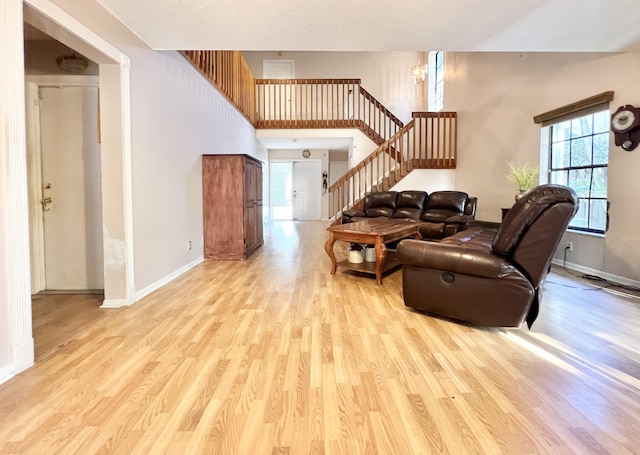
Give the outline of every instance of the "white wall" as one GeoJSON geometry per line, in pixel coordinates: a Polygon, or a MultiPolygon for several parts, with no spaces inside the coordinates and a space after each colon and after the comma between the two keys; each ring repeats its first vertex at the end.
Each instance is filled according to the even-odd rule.
{"type": "Polygon", "coordinates": [[[135,284],[136,290],[147,289],[168,276],[202,257],[202,210],[201,155],[245,153],[267,162],[266,150],[258,148],[254,128],[176,51],[159,52],[151,50],[94,1],[54,0],[59,6],[131,58],[131,105],[133,208],[135,284]],[[190,252],[187,247],[189,239],[194,243],[190,252]]]}
{"type": "Polygon", "coordinates": [[[242,52],[252,72],[258,78],[262,78],[263,59],[287,59],[295,61],[295,78],[340,78],[361,79],[362,86],[405,124],[411,120],[411,111],[427,111],[427,83],[414,85],[410,76],[410,69],[413,65],[426,62],[426,54],[419,52],[393,52],[389,53],[375,52],[242,52]]]}
{"type": "Polygon", "coordinates": [[[444,170],[436,169],[418,169],[413,171],[390,189],[394,191],[416,190],[425,191],[430,194],[435,191],[453,190],[466,191],[465,188],[456,188],[456,171],[448,169],[444,170]]]}
{"type": "Polygon", "coordinates": [[[257,156],[254,128],[218,93],[177,52],[155,52],[138,49],[129,52],[132,62],[132,105],[134,225],[135,279],[137,289],[144,287],[202,256],[202,202],[201,155],[246,153],[266,162],[266,156],[257,156]],[[187,245],[190,239],[195,248],[189,252],[187,245]]]}
{"type": "MultiPolygon", "coordinates": [[[[538,163],[540,158],[540,127],[531,120],[536,115],[605,91],[615,90],[611,111],[624,104],[640,105],[640,85],[637,78],[640,73],[640,54],[575,54],[461,53],[447,53],[446,58],[445,110],[458,111],[458,162],[456,187],[479,197],[477,219],[500,220],[500,207],[512,206],[516,187],[505,178],[507,161],[538,163]]],[[[640,169],[640,151],[626,152],[615,145],[611,134],[608,197],[611,203],[610,216],[610,229],[604,238],[582,234],[566,234],[566,239],[574,242],[574,251],[568,254],[567,260],[578,265],[636,281],[640,280],[640,245],[634,232],[640,223],[640,212],[637,208],[636,182],[640,169]]]]}
{"type": "MultiPolygon", "coordinates": [[[[351,143],[348,147],[348,160],[351,168],[353,167],[376,149],[378,146],[359,130],[346,128],[342,129],[261,129],[256,131],[256,136],[260,139],[266,140],[272,138],[297,138],[298,142],[306,138],[313,139],[315,143],[322,144],[322,139],[341,138],[351,139],[351,143]]],[[[333,141],[327,141],[329,145],[333,141]]]]}

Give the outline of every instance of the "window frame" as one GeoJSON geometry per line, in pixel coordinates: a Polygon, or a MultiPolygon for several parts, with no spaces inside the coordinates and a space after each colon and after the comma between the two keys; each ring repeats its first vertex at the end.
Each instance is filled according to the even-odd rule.
{"type": "Polygon", "coordinates": [[[611,149],[610,144],[609,128],[594,133],[595,123],[592,119],[592,128],[590,134],[585,134],[575,137],[571,134],[560,142],[569,142],[569,165],[554,167],[553,154],[554,147],[553,136],[553,127],[570,120],[578,119],[606,111],[608,119],[610,111],[610,103],[613,99],[614,91],[608,91],[570,104],[533,117],[535,123],[541,124],[540,165],[541,172],[546,174],[546,182],[552,182],[552,172],[566,172],[566,181],[568,187],[570,172],[587,169],[591,171],[588,197],[579,197],[581,204],[587,204],[587,227],[569,225],[568,230],[575,232],[581,232],[604,235],[609,230],[608,173],[611,149]],[[591,165],[572,166],[571,160],[572,142],[582,140],[587,137],[591,137],[591,165]],[[605,224],[604,229],[589,227],[591,222],[591,203],[595,200],[605,200],[605,224]],[[607,164],[593,164],[594,152],[594,137],[607,134],[607,164]],[[593,172],[597,169],[607,169],[606,193],[604,197],[593,197],[593,172]]]}
{"type": "MultiPolygon", "coordinates": [[[[594,150],[593,146],[596,136],[606,134],[608,137],[608,131],[592,132],[588,134],[569,138],[562,141],[553,141],[553,128],[565,121],[564,120],[548,125],[547,152],[547,183],[551,183],[552,175],[555,171],[565,173],[565,181],[569,182],[570,175],[571,171],[591,170],[591,179],[589,189],[589,195],[585,197],[578,196],[581,205],[585,204],[587,227],[579,226],[573,226],[569,224],[568,229],[572,231],[578,231],[599,234],[605,234],[608,229],[608,178],[609,156],[609,147],[607,147],[607,162],[604,164],[593,164],[593,160],[594,150]],[[586,138],[591,138],[591,158],[592,164],[588,165],[574,166],[571,165],[554,167],[554,145],[563,142],[569,142],[569,161],[571,164],[572,142],[586,138]],[[591,201],[598,201],[596,200],[605,201],[605,213],[606,220],[604,230],[590,227],[592,207],[591,201]],[[593,177],[593,173],[597,169],[605,169],[607,172],[607,191],[604,197],[591,196],[593,177]]],[[[579,119],[602,112],[610,112],[608,108],[582,116],[578,116],[571,120],[579,119]]]]}
{"type": "Polygon", "coordinates": [[[441,112],[444,108],[444,91],[445,57],[444,51],[431,51],[429,54],[429,88],[428,105],[429,111],[436,112],[441,112]]]}

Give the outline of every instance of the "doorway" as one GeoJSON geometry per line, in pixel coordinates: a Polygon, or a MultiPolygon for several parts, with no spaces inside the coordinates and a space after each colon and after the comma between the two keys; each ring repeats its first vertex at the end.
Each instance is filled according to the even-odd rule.
{"type": "Polygon", "coordinates": [[[307,160],[303,161],[272,161],[270,173],[270,191],[271,199],[270,210],[271,220],[321,220],[321,214],[321,162],[317,160],[307,160]]]}
{"type": "Polygon", "coordinates": [[[102,221],[101,160],[98,133],[98,90],[96,77],[74,78],[71,82],[63,77],[51,76],[32,82],[27,78],[27,96],[30,107],[27,111],[29,185],[32,294],[44,291],[90,291],[102,293],[104,286],[104,277],[102,221]]]}
{"type": "Polygon", "coordinates": [[[0,267],[5,269],[3,284],[6,290],[0,301],[0,312],[8,318],[4,320],[0,346],[4,353],[7,346],[10,357],[6,367],[0,367],[0,380],[18,374],[34,364],[33,324],[31,306],[28,229],[28,190],[25,153],[25,61],[23,41],[17,36],[23,21],[39,29],[98,64],[100,68],[100,122],[102,134],[101,152],[110,159],[102,167],[102,192],[105,204],[110,210],[104,209],[103,216],[105,258],[118,254],[124,260],[106,262],[103,308],[121,307],[135,303],[135,290],[133,270],[133,236],[131,174],[130,81],[130,61],[128,57],[52,2],[48,0],[25,0],[24,5],[4,1],[1,8],[7,27],[0,27],[4,82],[0,88],[0,117],[6,120],[5,140],[0,141],[0,158],[11,165],[2,168],[3,187],[2,195],[11,194],[10,204],[0,207],[0,231],[4,232],[0,250],[11,244],[11,254],[0,255],[0,267]]]}

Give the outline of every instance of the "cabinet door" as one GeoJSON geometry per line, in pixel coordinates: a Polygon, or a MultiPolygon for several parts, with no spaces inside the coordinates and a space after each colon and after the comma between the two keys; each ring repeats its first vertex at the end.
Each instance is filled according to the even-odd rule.
{"type": "Polygon", "coordinates": [[[245,227],[245,256],[250,255],[253,250],[258,246],[257,232],[256,205],[251,207],[247,207],[245,211],[245,221],[244,219],[245,227]]]}
{"type": "Polygon", "coordinates": [[[245,179],[244,183],[245,191],[245,202],[244,200],[245,212],[244,226],[245,234],[245,256],[248,256],[263,243],[262,208],[262,171],[261,164],[251,159],[247,158],[245,161],[245,179]]]}
{"type": "Polygon", "coordinates": [[[256,165],[255,169],[256,175],[256,201],[260,204],[262,204],[263,196],[263,183],[262,166],[260,165],[256,165]]]}
{"type": "Polygon", "coordinates": [[[256,166],[255,162],[249,159],[245,159],[245,201],[247,202],[247,206],[249,202],[255,204],[257,197],[257,177],[256,166]]]}

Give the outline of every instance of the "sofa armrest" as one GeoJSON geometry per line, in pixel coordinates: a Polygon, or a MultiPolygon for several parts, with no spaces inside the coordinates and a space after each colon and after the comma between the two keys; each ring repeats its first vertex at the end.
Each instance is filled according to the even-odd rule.
{"type": "Polygon", "coordinates": [[[426,242],[418,240],[407,239],[401,241],[397,248],[397,258],[401,263],[412,266],[420,267],[485,278],[498,278],[503,276],[507,271],[511,272],[515,267],[508,260],[489,251],[474,245],[454,244],[431,242],[426,242]]]}
{"type": "Polygon", "coordinates": [[[364,211],[360,210],[346,210],[343,212],[343,216],[354,217],[362,217],[366,216],[366,213],[364,211]]]}
{"type": "Polygon", "coordinates": [[[358,210],[345,210],[342,214],[341,220],[341,224],[345,224],[350,223],[354,221],[354,218],[361,217],[366,217],[366,213],[364,211],[358,210]]]}

